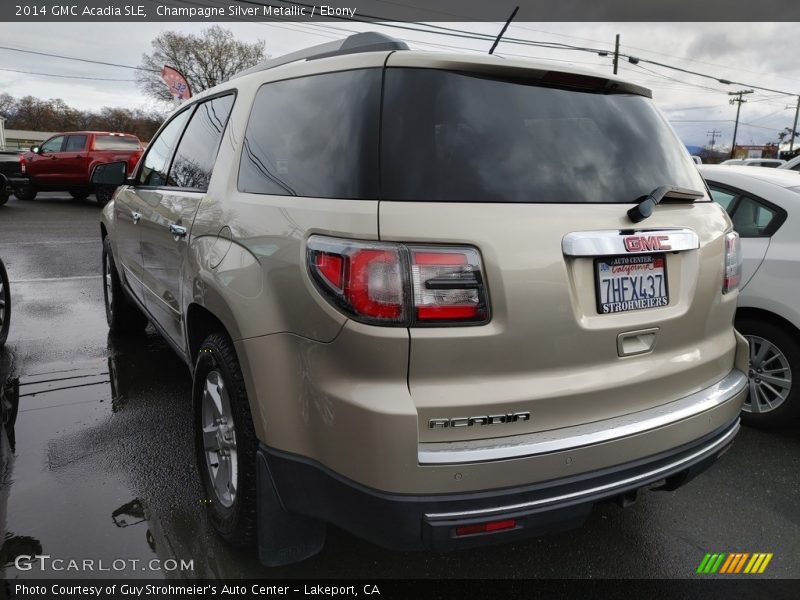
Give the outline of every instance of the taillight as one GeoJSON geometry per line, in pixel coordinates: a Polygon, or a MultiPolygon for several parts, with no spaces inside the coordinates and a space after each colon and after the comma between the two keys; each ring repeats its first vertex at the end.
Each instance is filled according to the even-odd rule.
{"type": "Polygon", "coordinates": [[[308,267],[314,282],[327,299],[354,318],[367,323],[403,326],[449,324],[481,324],[489,321],[489,307],[479,253],[475,248],[456,246],[408,246],[403,244],[376,242],[366,242],[312,235],[308,243],[308,267]]]}
{"type": "Polygon", "coordinates": [[[26,166],[26,161],[23,154],[20,154],[19,158],[20,166],[20,171],[22,174],[26,174],[27,164],[26,166]]]}
{"type": "Polygon", "coordinates": [[[728,293],[738,289],[741,280],[742,262],[740,239],[739,234],[735,232],[731,232],[725,235],[724,274],[722,293],[728,293]]]}
{"type": "Polygon", "coordinates": [[[433,248],[411,247],[411,276],[413,287],[413,305],[417,322],[436,323],[482,321],[487,321],[488,311],[479,254],[475,249],[456,247],[437,247],[433,248]]]}

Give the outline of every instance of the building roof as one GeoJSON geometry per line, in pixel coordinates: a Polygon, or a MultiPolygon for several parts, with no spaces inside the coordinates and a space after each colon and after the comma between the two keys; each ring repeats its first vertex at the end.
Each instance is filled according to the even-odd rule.
{"type": "Polygon", "coordinates": [[[16,139],[25,140],[43,141],[55,134],[57,132],[44,132],[29,130],[6,129],[5,133],[7,141],[16,139]]]}

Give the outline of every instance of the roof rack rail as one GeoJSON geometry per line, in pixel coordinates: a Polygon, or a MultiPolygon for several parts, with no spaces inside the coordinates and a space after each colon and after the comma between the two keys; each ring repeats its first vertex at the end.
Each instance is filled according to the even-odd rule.
{"type": "Polygon", "coordinates": [[[389,36],[375,32],[362,32],[350,36],[342,40],[337,40],[304,49],[262,62],[251,68],[233,75],[231,79],[270,69],[293,62],[303,60],[313,60],[327,57],[375,51],[402,50],[408,50],[409,48],[406,43],[389,36]]]}

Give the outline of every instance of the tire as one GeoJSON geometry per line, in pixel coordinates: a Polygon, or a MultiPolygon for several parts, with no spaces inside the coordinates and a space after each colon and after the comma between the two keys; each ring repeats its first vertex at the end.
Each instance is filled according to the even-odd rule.
{"type": "Polygon", "coordinates": [[[104,301],[108,326],[112,334],[119,335],[125,335],[139,333],[144,330],[148,322],[147,318],[125,293],[114,262],[110,242],[106,236],[103,241],[102,266],[104,301]]]}
{"type": "Polygon", "coordinates": [[[70,194],[74,200],[78,201],[82,201],[87,199],[91,192],[89,191],[71,191],[70,194]]]}
{"type": "Polygon", "coordinates": [[[14,189],[14,194],[19,200],[24,201],[31,201],[35,199],[38,193],[38,189],[32,184],[27,184],[14,189]]]}
{"type": "Polygon", "coordinates": [[[0,206],[6,204],[10,197],[10,193],[5,191],[0,191],[0,206]]]}
{"type": "Polygon", "coordinates": [[[97,185],[94,189],[95,196],[98,204],[104,206],[110,201],[113,195],[117,188],[117,186],[105,185],[97,185]]]}
{"type": "Polygon", "coordinates": [[[750,341],[750,368],[748,374],[750,381],[750,393],[743,408],[742,419],[747,425],[766,428],[776,428],[788,425],[800,415],[800,343],[794,330],[766,320],[758,320],[750,318],[736,319],[736,328],[750,341]],[[766,381],[765,376],[770,377],[772,381],[766,381]]]}
{"type": "Polygon", "coordinates": [[[255,544],[257,537],[257,501],[256,460],[258,445],[242,374],[232,343],[226,335],[218,333],[207,337],[200,348],[194,374],[193,395],[196,458],[210,522],[221,537],[234,546],[249,547],[255,544]]]}
{"type": "Polygon", "coordinates": [[[3,262],[0,259],[0,348],[3,347],[7,339],[10,326],[11,310],[11,300],[9,279],[3,262]]]}

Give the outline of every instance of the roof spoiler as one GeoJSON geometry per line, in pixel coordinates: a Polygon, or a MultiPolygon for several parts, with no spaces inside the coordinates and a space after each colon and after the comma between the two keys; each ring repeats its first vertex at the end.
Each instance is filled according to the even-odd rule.
{"type": "Polygon", "coordinates": [[[329,57],[367,52],[382,51],[407,50],[409,49],[406,43],[386,35],[375,32],[364,32],[352,35],[342,40],[337,40],[308,48],[265,61],[251,68],[238,73],[229,79],[232,79],[274,68],[286,64],[302,60],[312,60],[329,57]]]}

